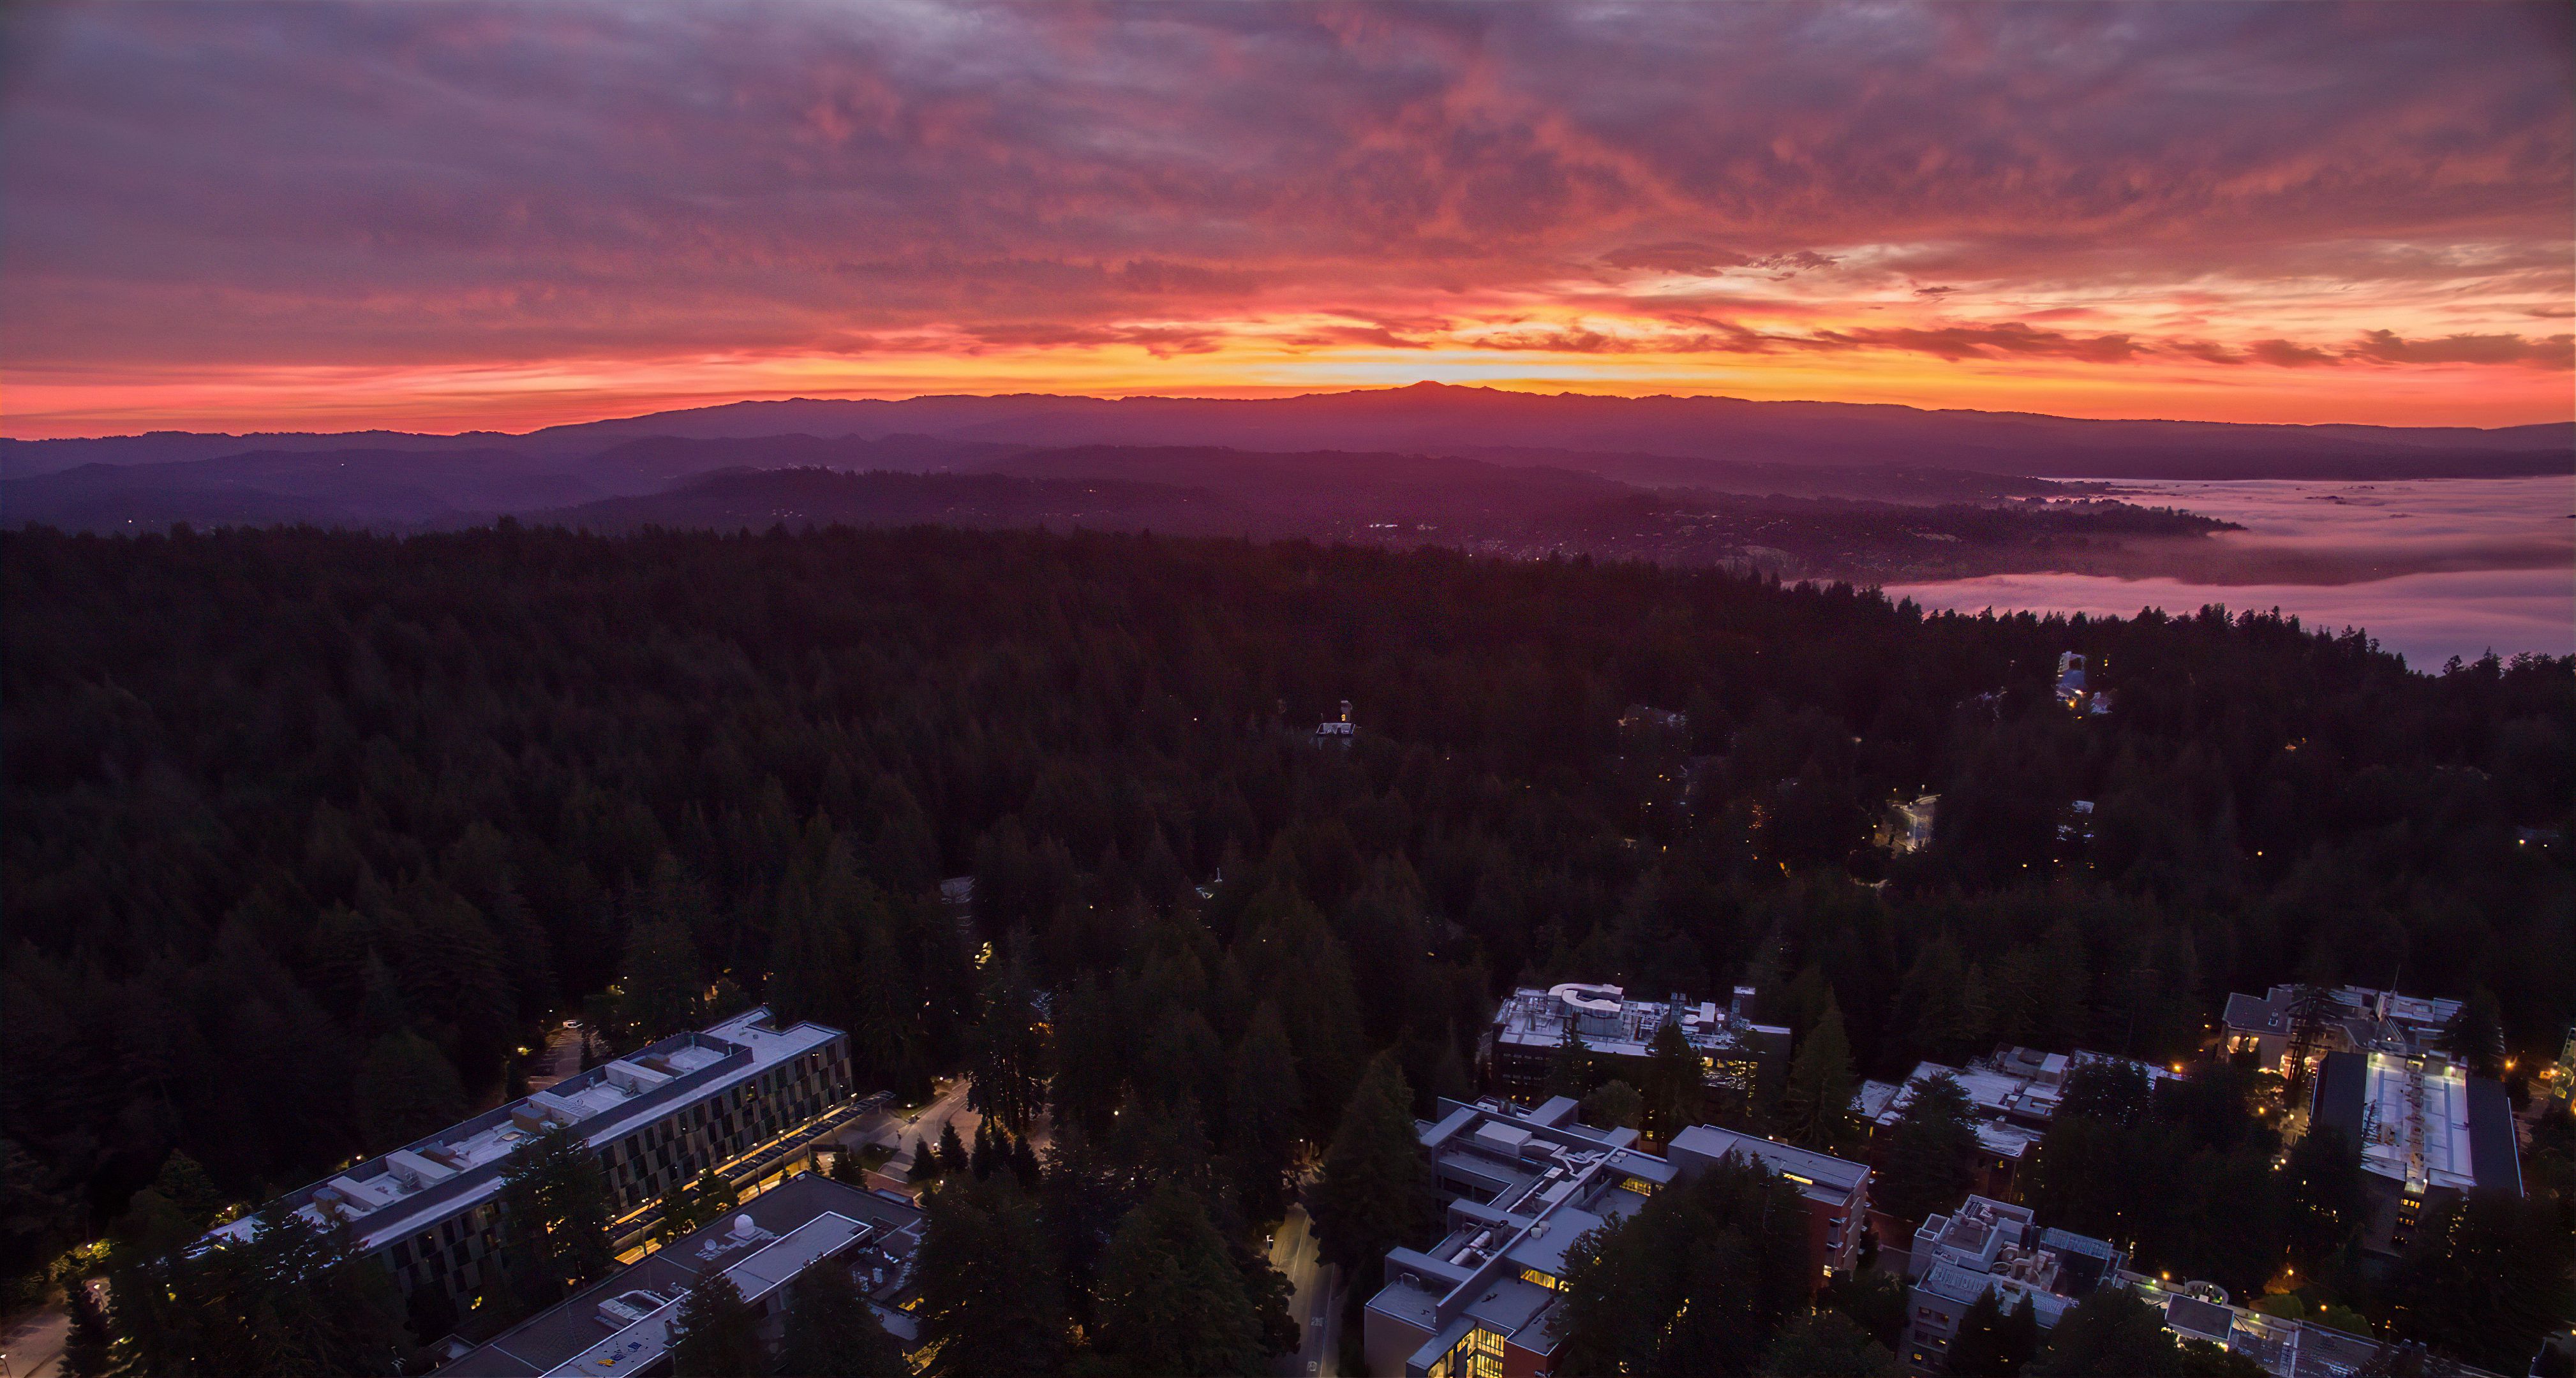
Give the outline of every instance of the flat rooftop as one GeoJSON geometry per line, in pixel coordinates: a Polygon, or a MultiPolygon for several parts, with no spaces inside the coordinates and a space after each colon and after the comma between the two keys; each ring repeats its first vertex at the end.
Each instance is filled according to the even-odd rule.
{"type": "Polygon", "coordinates": [[[1492,1028],[1496,1045],[1549,1050],[1562,1046],[1570,1033],[1578,1033],[1588,1048],[1599,1055],[1642,1058],[1649,1054],[1653,1039],[1666,1023],[1678,1020],[1686,1041],[1702,1051],[1726,1050],[1756,1027],[1734,1012],[1709,1001],[1631,999],[1616,985],[1569,983],[1547,989],[1517,988],[1498,1008],[1492,1028]]]}
{"type": "Polygon", "coordinates": [[[1848,1198],[1871,1174],[1868,1166],[1812,1150],[1709,1125],[1694,1125],[1679,1132],[1667,1149],[1668,1156],[1701,1158],[1713,1162],[1733,1153],[1764,1165],[1799,1186],[1803,1194],[1814,1199],[1839,1202],[1848,1198]]]}
{"type": "Polygon", "coordinates": [[[689,1286],[708,1269],[722,1269],[749,1301],[762,1297],[822,1260],[835,1257],[857,1274],[862,1290],[880,1303],[900,1293],[909,1281],[909,1263],[920,1237],[922,1214],[918,1208],[808,1172],[748,1201],[744,1206],[519,1324],[439,1370],[439,1378],[534,1378],[541,1374],[626,1372],[661,1357],[669,1324],[689,1286]]]}
{"type": "MultiPolygon", "coordinates": [[[[2359,1141],[2363,1170],[2406,1183],[2418,1193],[2431,1188],[2466,1190],[2478,1184],[2477,1161],[2473,1155],[2470,1081],[2460,1069],[2440,1059],[2410,1059],[2387,1052],[2331,1055],[2335,1076],[2321,1083],[2320,1094],[2338,1097],[2345,1103],[2321,1114],[2321,1122],[2337,1124],[2359,1141]]],[[[2519,1189],[2518,1180],[2492,1184],[2519,1189]]]]}
{"type": "Polygon", "coordinates": [[[1901,1084],[1866,1080],[1852,1098],[1851,1109],[1857,1115],[1881,1127],[1892,1127],[1910,1106],[1923,1085],[1945,1073],[1957,1082],[1969,1102],[1970,1113],[1979,1123],[1980,1139],[1989,1151],[2017,1158],[2036,1138],[2001,1122],[2011,1120],[2042,1124],[2051,1120],[2062,1101],[2065,1079],[2075,1071],[2091,1065],[2124,1065],[2137,1068],[2152,1085],[2174,1076],[2164,1068],[2099,1053],[2043,1054],[2030,1049],[2008,1048],[1959,1068],[1921,1061],[1901,1084]]]}
{"type": "MultiPolygon", "coordinates": [[[[369,1252],[428,1228],[499,1192],[501,1161],[553,1126],[572,1126],[593,1150],[662,1118],[676,1108],[727,1090],[799,1055],[827,1046],[841,1031],[809,1023],[774,1029],[763,1006],[697,1032],[674,1036],[351,1168],[290,1195],[299,1217],[320,1229],[344,1222],[356,1226],[356,1247],[369,1252]]],[[[257,1227],[255,1215],[220,1227],[209,1236],[245,1240],[257,1227]]]]}

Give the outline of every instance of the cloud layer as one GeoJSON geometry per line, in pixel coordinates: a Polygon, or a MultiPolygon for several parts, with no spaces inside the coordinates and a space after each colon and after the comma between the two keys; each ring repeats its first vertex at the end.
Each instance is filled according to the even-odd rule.
{"type": "Polygon", "coordinates": [[[136,6],[14,12],[0,108],[0,358],[22,435],[170,424],[514,424],[654,402],[786,393],[1014,390],[1245,392],[1443,378],[1618,391],[1704,391],[2131,415],[2508,423],[2569,415],[2572,26],[2563,5],[1022,7],[1018,6],[136,6]]]}

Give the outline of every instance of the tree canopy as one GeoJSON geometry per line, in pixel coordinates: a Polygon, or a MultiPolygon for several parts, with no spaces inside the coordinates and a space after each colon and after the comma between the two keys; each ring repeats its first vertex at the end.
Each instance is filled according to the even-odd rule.
{"type": "MultiPolygon", "coordinates": [[[[0,536],[0,869],[0,996],[13,1041],[0,1096],[1,1263],[22,1281],[108,1222],[184,1220],[145,1196],[175,1149],[227,1200],[258,1201],[513,1088],[524,1048],[579,1014],[596,1058],[758,1001],[850,1028],[860,1088],[917,1097],[962,1070],[1018,1150],[1037,1111],[1102,1179],[1185,1172],[1230,1244],[1283,1203],[1287,1165],[1336,1137],[1373,1061],[1391,1059],[1400,1089],[1371,1107],[1383,1131],[1465,1093],[1494,1000],[1515,984],[1581,979],[1700,995],[1748,983],[1801,1040],[1794,1075],[1742,1109],[1775,1127],[1793,1089],[1803,1138],[1832,1140],[1838,1021],[1851,1075],[1887,1078],[2011,1042],[2183,1061],[2224,993],[2295,980],[2384,982],[2472,1001],[2456,1045],[2536,1065],[2576,984],[2576,879],[2561,848],[2515,846],[2516,829],[2576,830],[2576,675],[2565,658],[2488,659],[2417,674],[2359,637],[2216,610],[2112,619],[1932,615],[1867,591],[1620,563],[1491,560],[1450,552],[961,530],[591,536],[508,525],[407,539],[304,530],[0,536]],[[2071,716],[2047,692],[2062,651],[2083,652],[2119,697],[2109,717],[2071,716]],[[1939,794],[1930,845],[1898,857],[1869,841],[1890,802],[1939,794]],[[1311,727],[1353,700],[1349,748],[1317,750],[1311,727]],[[2072,800],[2094,800],[2090,838],[2058,834],[2072,800]],[[941,902],[949,878],[972,879],[971,907],[941,902]],[[1632,704],[1682,715],[1642,732],[1632,704]]],[[[2241,1285],[2285,1246],[2331,1251],[2335,1173],[2303,1171],[2291,1201],[2255,1190],[2269,1151],[2241,1086],[2196,1071],[2154,1130],[2180,1136],[2178,1213],[2135,1226],[2140,1251],[2241,1285]]],[[[1667,1045],[1636,1076],[1638,1122],[1659,1137],[1705,1113],[1695,1059],[1667,1045]]],[[[1120,1189],[1118,1216],[1042,1221],[1076,1314],[1117,1219],[1143,1198],[1120,1189]]],[[[1945,1209],[1960,1184],[1911,1147],[1885,1173],[1881,1200],[1945,1209]]],[[[599,1270],[542,1244],[521,1301],[599,1270]]],[[[1351,1240],[1394,1239],[1416,1222],[1382,1191],[1370,1225],[1351,1240]]],[[[2104,1183],[2072,1137],[2041,1155],[2104,1183]]],[[[1608,1072],[1570,1055],[1565,1089],[1591,1093],[1608,1072]]]]}

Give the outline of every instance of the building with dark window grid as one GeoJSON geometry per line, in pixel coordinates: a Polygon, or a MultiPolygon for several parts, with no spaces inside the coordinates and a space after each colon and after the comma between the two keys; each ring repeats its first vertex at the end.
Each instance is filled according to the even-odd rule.
{"type": "MultiPolygon", "coordinates": [[[[854,1090],[847,1034],[808,1022],[780,1028],[762,1007],[694,1033],[676,1035],[365,1162],[285,1198],[297,1215],[320,1228],[345,1228],[357,1249],[379,1260],[393,1273],[416,1319],[466,1315],[498,1271],[492,1257],[502,1237],[499,1199],[505,1162],[521,1147],[556,1127],[570,1128],[600,1159],[609,1193],[613,1243],[622,1250],[635,1246],[658,1220],[663,1195],[711,1168],[740,1189],[755,1192],[807,1158],[813,1144],[840,1129],[866,1107],[854,1090]]],[[[256,1228],[255,1216],[216,1232],[238,1236],[256,1228]]]]}

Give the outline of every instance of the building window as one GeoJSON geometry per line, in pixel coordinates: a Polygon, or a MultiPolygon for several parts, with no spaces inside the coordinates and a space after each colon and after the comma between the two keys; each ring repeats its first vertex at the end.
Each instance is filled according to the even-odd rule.
{"type": "Polygon", "coordinates": [[[1523,1281],[1551,1290],[1559,1290],[1561,1286],[1559,1279],[1554,1276],[1539,1270],[1532,1268],[1523,1270],[1521,1277],[1523,1281]]]}

